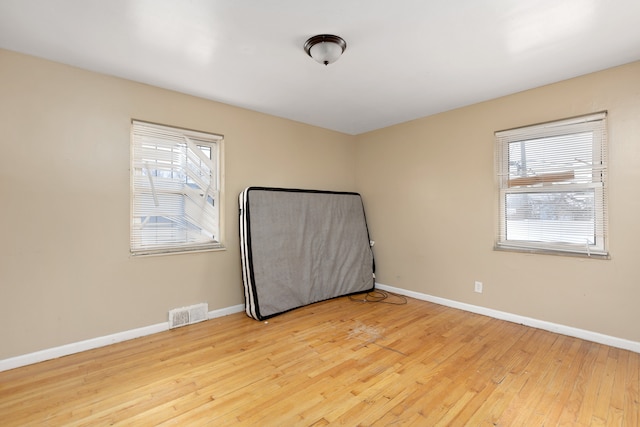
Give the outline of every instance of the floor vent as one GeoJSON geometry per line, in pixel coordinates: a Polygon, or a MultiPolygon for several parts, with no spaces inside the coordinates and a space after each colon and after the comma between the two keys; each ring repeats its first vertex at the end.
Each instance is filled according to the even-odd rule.
{"type": "Polygon", "coordinates": [[[173,309],[169,311],[169,329],[171,329],[183,326],[200,322],[208,319],[208,303],[199,303],[191,306],[173,309]]]}

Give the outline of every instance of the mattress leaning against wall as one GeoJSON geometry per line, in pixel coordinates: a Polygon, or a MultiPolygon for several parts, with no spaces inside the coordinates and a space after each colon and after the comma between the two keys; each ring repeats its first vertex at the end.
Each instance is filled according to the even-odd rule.
{"type": "Polygon", "coordinates": [[[259,321],[302,306],[340,296],[371,291],[375,285],[374,272],[375,266],[361,197],[358,193],[260,187],[249,187],[239,194],[240,217],[241,258],[246,310],[247,315],[259,321]]]}

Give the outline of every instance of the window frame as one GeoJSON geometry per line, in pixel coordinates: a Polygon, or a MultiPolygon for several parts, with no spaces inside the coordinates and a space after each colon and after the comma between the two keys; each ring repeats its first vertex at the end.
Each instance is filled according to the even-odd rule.
{"type": "Polygon", "coordinates": [[[130,186],[130,253],[135,256],[176,254],[220,250],[225,250],[224,227],[224,139],[222,135],[132,119],[131,123],[130,186]],[[189,224],[181,230],[174,231],[169,226],[169,241],[144,242],[140,224],[143,217],[168,219],[165,215],[148,216],[148,199],[154,200],[156,207],[162,198],[179,201],[172,207],[179,206],[181,216],[172,212],[171,216],[177,218],[174,222],[183,222],[189,224]],[[164,180],[170,185],[182,183],[182,190],[169,190],[165,187],[160,191],[155,183],[164,170],[164,180]],[[147,150],[154,145],[158,158],[142,158],[143,144],[147,150]],[[195,220],[193,214],[194,200],[202,201],[202,207],[195,212],[205,216],[195,220]],[[207,186],[197,184],[193,177],[193,173],[201,173],[208,170],[202,176],[207,186]],[[194,239],[193,235],[198,235],[198,229],[203,236],[211,234],[212,238],[194,239]],[[173,159],[169,162],[157,159],[167,155],[170,152],[173,159]],[[203,154],[201,147],[209,147],[210,155],[203,154]],[[149,164],[161,164],[166,167],[149,168],[149,164]],[[180,161],[174,164],[173,157],[181,154],[180,161]],[[174,180],[174,173],[181,176],[174,180]],[[198,159],[195,164],[193,158],[198,159]]]}
{"type": "Polygon", "coordinates": [[[498,221],[494,249],[534,253],[559,254],[608,259],[608,223],[607,206],[608,182],[607,159],[607,111],[587,115],[495,132],[495,174],[497,181],[497,191],[498,221]],[[529,240],[507,240],[507,196],[513,194],[564,194],[581,193],[593,193],[594,203],[594,244],[584,244],[568,243],[569,237],[563,242],[549,242],[529,240]],[[592,156],[590,168],[586,168],[592,177],[590,182],[582,182],[578,179],[569,179],[558,186],[559,182],[567,179],[559,174],[541,175],[531,177],[514,179],[510,177],[509,158],[509,146],[513,143],[521,143],[569,135],[578,135],[586,132],[592,132],[592,156]],[[513,181],[519,181],[514,186],[513,181]]]}

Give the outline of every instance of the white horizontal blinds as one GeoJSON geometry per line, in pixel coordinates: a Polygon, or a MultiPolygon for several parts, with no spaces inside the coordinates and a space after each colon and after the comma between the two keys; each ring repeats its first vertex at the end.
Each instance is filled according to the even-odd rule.
{"type": "Polygon", "coordinates": [[[592,254],[605,254],[606,222],[606,112],[545,124],[497,132],[496,166],[500,190],[500,217],[497,245],[592,254]]]}
{"type": "Polygon", "coordinates": [[[131,247],[133,252],[146,252],[197,249],[218,243],[219,224],[218,144],[222,137],[214,135],[134,121],[132,129],[132,214],[131,247]]]}

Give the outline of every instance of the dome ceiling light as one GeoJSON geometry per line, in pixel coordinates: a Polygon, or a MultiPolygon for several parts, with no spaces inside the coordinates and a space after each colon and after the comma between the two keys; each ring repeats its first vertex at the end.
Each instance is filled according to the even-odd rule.
{"type": "Polygon", "coordinates": [[[323,35],[317,35],[310,38],[305,42],[304,47],[305,52],[317,62],[326,65],[330,64],[338,60],[347,47],[345,40],[338,36],[325,34],[323,35]]]}

